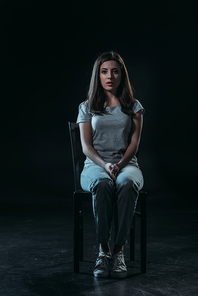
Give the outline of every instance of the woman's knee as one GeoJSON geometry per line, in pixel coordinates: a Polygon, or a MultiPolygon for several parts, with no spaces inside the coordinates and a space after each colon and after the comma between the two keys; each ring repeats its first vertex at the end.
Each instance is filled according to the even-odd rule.
{"type": "Polygon", "coordinates": [[[102,179],[97,179],[91,184],[90,188],[92,192],[104,192],[104,194],[107,192],[112,192],[114,191],[114,187],[113,180],[106,178],[100,178],[102,179]]]}
{"type": "Polygon", "coordinates": [[[128,187],[132,186],[135,190],[139,190],[138,191],[142,189],[144,183],[144,179],[142,173],[140,169],[134,166],[130,165],[124,167],[122,171],[120,173],[117,178],[117,184],[119,184],[120,183],[122,187],[123,184],[128,187]]]}
{"type": "Polygon", "coordinates": [[[140,184],[132,179],[127,177],[122,180],[117,185],[117,191],[121,191],[122,190],[126,192],[134,191],[137,192],[139,191],[139,188],[140,184]]]}

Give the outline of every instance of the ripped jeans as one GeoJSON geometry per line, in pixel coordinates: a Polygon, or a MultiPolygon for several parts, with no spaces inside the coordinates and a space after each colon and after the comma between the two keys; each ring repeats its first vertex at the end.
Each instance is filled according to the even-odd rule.
{"type": "Polygon", "coordinates": [[[112,221],[114,216],[115,235],[114,240],[115,244],[122,246],[125,245],[130,228],[133,216],[136,206],[139,193],[143,186],[143,176],[141,170],[136,166],[129,164],[120,171],[117,176],[117,180],[115,181],[111,178],[103,168],[93,163],[85,166],[81,174],[81,186],[83,190],[88,191],[92,193],[92,202],[98,240],[99,244],[105,244],[109,241],[111,233],[112,221]]]}

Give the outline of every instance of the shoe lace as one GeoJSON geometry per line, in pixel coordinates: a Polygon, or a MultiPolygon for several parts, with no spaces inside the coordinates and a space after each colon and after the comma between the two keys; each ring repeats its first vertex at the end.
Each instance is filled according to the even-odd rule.
{"type": "Polygon", "coordinates": [[[117,269],[123,269],[124,268],[125,270],[126,267],[125,262],[123,260],[123,255],[120,251],[117,255],[116,253],[116,259],[114,264],[114,268],[117,269]]]}
{"type": "Polygon", "coordinates": [[[123,265],[123,257],[122,253],[118,253],[117,257],[117,261],[119,265],[123,265]]]}
{"type": "Polygon", "coordinates": [[[99,254],[99,255],[96,261],[96,266],[99,266],[103,268],[104,267],[105,269],[108,265],[108,261],[107,256],[103,254],[99,254]]]}

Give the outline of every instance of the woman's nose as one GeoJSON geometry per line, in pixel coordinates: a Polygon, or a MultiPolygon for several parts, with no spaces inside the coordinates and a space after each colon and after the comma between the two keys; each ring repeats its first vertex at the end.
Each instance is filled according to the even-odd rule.
{"type": "Polygon", "coordinates": [[[112,78],[112,72],[110,70],[108,73],[108,78],[112,78]]]}

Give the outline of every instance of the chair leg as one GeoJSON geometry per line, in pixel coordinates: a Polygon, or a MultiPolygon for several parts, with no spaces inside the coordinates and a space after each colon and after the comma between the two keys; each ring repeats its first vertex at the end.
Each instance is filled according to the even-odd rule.
{"type": "Polygon", "coordinates": [[[134,214],[131,227],[130,230],[130,260],[133,261],[135,260],[135,214],[134,214]]]}
{"type": "Polygon", "coordinates": [[[147,241],[147,237],[146,220],[147,220],[146,213],[146,192],[142,192],[141,195],[142,195],[141,198],[141,273],[146,273],[146,255],[147,251],[146,249],[147,241]]]}
{"type": "Polygon", "coordinates": [[[74,250],[73,248],[74,254],[74,273],[79,273],[79,267],[80,255],[80,251],[79,246],[80,248],[80,242],[79,240],[80,236],[79,223],[80,219],[79,214],[79,201],[78,194],[73,193],[75,194],[73,195],[73,199],[74,223],[74,250]]]}
{"type": "Polygon", "coordinates": [[[80,257],[79,256],[80,261],[83,261],[83,249],[84,251],[83,244],[83,212],[81,207],[81,210],[79,212],[79,253],[80,251],[79,255],[80,257]]]}

